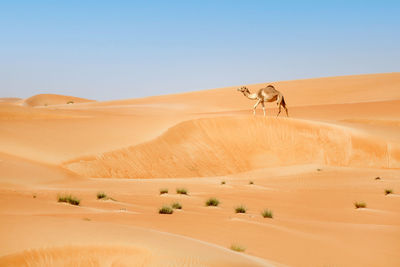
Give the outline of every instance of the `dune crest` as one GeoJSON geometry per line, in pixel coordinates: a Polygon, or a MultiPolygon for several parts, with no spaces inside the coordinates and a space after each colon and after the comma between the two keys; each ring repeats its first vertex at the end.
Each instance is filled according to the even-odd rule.
{"type": "Polygon", "coordinates": [[[80,103],[95,102],[94,100],[90,100],[88,99],[71,96],[60,95],[54,94],[38,94],[23,100],[22,104],[26,106],[34,107],[39,106],[58,105],[69,104],[80,103]]]}
{"type": "Polygon", "coordinates": [[[279,119],[242,116],[243,117],[225,117],[191,120],[176,125],[154,140],[124,149],[108,152],[97,156],[75,159],[64,164],[68,169],[81,175],[92,177],[147,178],[213,176],[224,175],[247,171],[259,168],[313,163],[340,166],[370,167],[379,168],[400,168],[400,146],[380,140],[347,128],[309,121],[283,118],[279,119]]]}

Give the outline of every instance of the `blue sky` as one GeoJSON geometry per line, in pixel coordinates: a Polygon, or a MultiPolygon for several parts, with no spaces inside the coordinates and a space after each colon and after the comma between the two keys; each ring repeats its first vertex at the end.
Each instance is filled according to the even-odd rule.
{"type": "Polygon", "coordinates": [[[100,100],[130,98],[197,90],[244,84],[329,76],[391,72],[400,72],[400,1],[276,1],[236,0],[160,1],[7,1],[0,0],[0,97],[27,97],[40,93],[53,93],[71,95],[100,100]]]}

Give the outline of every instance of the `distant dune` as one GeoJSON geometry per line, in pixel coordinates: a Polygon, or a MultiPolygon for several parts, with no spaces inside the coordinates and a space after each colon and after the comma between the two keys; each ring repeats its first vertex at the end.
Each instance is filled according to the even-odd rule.
{"type": "Polygon", "coordinates": [[[11,97],[7,97],[9,98],[0,98],[0,103],[15,103],[21,100],[21,98],[11,97]]]}
{"type": "MultiPolygon", "coordinates": [[[[273,85],[284,94],[287,103],[289,107],[321,105],[355,103],[384,101],[400,99],[400,72],[392,73],[361,75],[331,77],[312,79],[285,81],[276,81],[246,85],[251,91],[256,90],[269,84],[273,85]]],[[[165,95],[133,99],[108,101],[93,103],[96,106],[111,106],[139,104],[151,107],[169,107],[187,111],[195,111],[199,112],[206,111],[213,112],[251,108],[251,102],[235,90],[242,85],[228,87],[170,95],[165,95]]]]}
{"type": "Polygon", "coordinates": [[[66,104],[83,103],[92,102],[95,100],[91,100],[77,97],[61,95],[53,94],[39,94],[28,98],[23,101],[23,105],[34,107],[39,106],[60,105],[66,104]]]}

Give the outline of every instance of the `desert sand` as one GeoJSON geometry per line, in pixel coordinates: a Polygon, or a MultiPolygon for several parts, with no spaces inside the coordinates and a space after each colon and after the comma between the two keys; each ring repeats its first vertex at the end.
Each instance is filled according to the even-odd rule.
{"type": "Polygon", "coordinates": [[[25,98],[0,98],[0,266],[400,266],[400,72],[286,81],[247,85],[251,91],[272,83],[285,97],[290,116],[276,117],[277,109],[275,102],[267,104],[267,117],[263,118],[261,106],[252,116],[253,102],[235,90],[240,86],[142,98],[108,101],[96,101],[77,97],[45,94],[25,98]],[[69,193],[80,200],[79,206],[57,202],[58,196],[69,193]],[[159,214],[160,207],[178,202],[183,206],[170,214],[159,214]],[[207,207],[205,203],[211,196],[221,201],[217,207],[207,207]],[[273,218],[264,218],[260,213],[267,208],[273,212],[273,218]],[[246,206],[246,213],[234,213],[238,205],[246,206]],[[366,202],[366,208],[355,208],[354,202],[366,202]],[[232,245],[241,246],[245,251],[238,252],[231,249],[232,245]],[[177,194],[176,188],[185,188],[188,194],[177,194]],[[97,199],[98,192],[104,192],[108,197],[97,199]],[[168,194],[159,194],[162,188],[168,189],[168,194]]]}

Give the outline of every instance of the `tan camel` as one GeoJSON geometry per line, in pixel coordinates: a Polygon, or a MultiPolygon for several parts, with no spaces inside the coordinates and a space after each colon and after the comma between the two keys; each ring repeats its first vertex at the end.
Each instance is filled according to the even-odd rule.
{"type": "Polygon", "coordinates": [[[285,103],[284,96],[277,90],[276,90],[274,86],[270,85],[267,85],[269,86],[259,89],[257,93],[251,93],[247,87],[243,87],[236,89],[239,91],[243,93],[243,95],[252,100],[257,100],[257,101],[253,108],[253,113],[255,116],[257,106],[261,103],[262,105],[264,116],[266,116],[265,106],[265,102],[272,102],[277,101],[277,106],[278,104],[279,110],[277,116],[278,117],[281,111],[282,106],[285,110],[288,117],[288,110],[285,103]]]}

